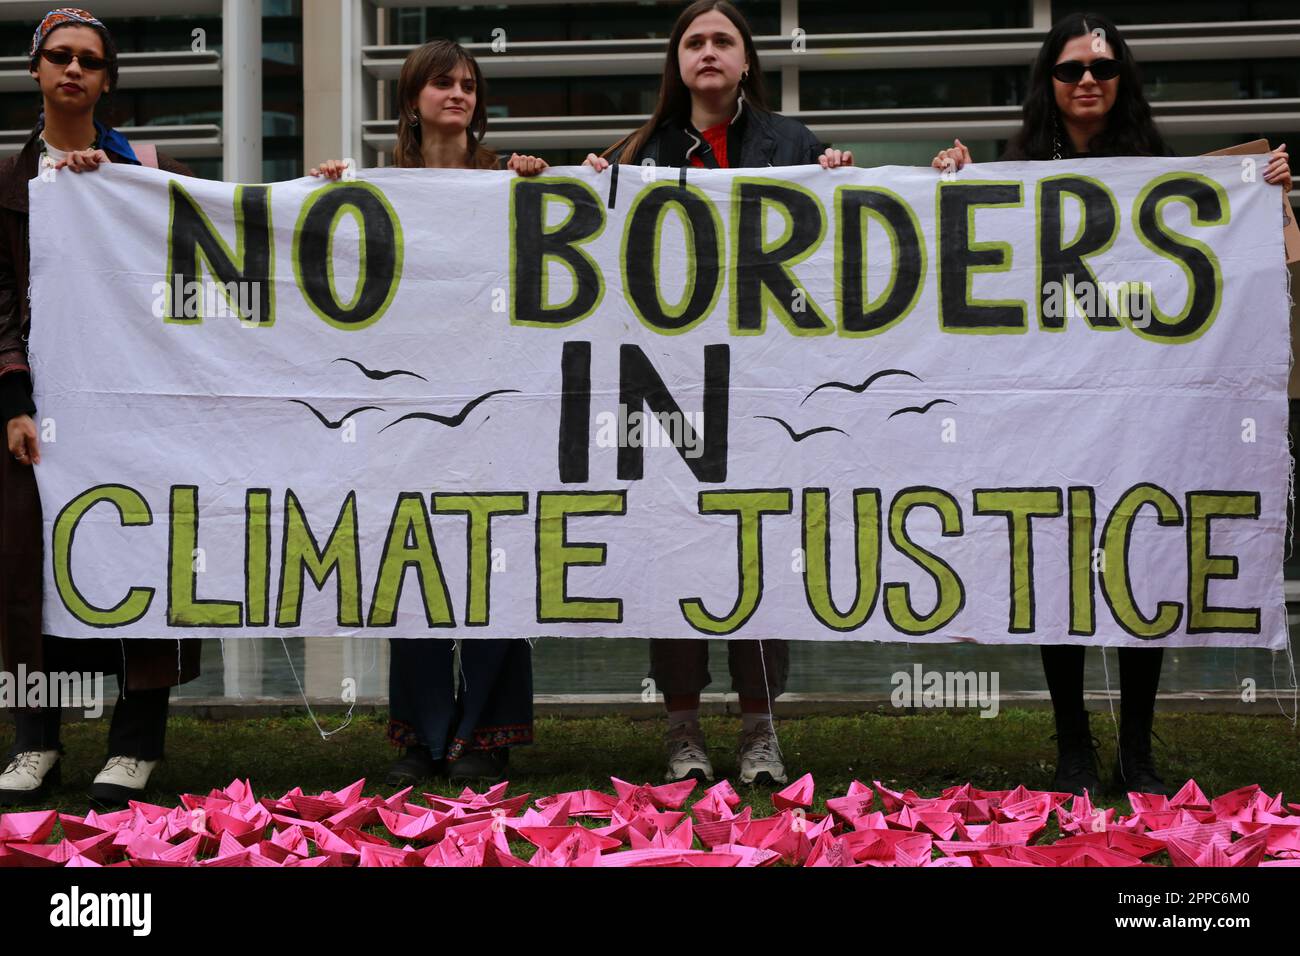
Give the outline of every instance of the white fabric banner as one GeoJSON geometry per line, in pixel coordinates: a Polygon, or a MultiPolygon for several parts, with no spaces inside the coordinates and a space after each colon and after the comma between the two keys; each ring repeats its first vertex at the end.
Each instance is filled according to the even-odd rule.
{"type": "Polygon", "coordinates": [[[975,165],[945,178],[926,168],[591,171],[564,167],[535,180],[494,172],[370,169],[351,179],[236,186],[122,166],[31,181],[32,359],[44,458],[38,472],[46,533],[46,631],[72,637],[337,635],[470,637],[643,636],[1285,647],[1282,561],[1289,472],[1287,445],[1288,306],[1278,193],[1230,157],[975,165]]]}

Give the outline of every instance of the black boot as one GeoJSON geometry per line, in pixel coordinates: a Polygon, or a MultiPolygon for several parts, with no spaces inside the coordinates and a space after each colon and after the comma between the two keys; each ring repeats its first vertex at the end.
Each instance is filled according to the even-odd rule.
{"type": "Polygon", "coordinates": [[[445,775],[446,769],[445,761],[441,759],[434,759],[426,746],[407,746],[404,756],[391,765],[384,780],[386,785],[399,787],[413,784],[436,777],[445,775]]]}
{"type": "Polygon", "coordinates": [[[1054,791],[1071,793],[1080,796],[1087,792],[1093,799],[1101,794],[1100,766],[1097,754],[1098,743],[1090,732],[1086,711],[1071,730],[1059,730],[1054,737],[1057,743],[1058,756],[1056,769],[1052,787],[1054,791]]]}
{"type": "Polygon", "coordinates": [[[1172,797],[1175,791],[1165,784],[1155,770],[1151,741],[1152,731],[1150,719],[1124,721],[1122,717],[1118,755],[1113,770],[1112,788],[1116,794],[1136,792],[1172,797]]]}
{"type": "Polygon", "coordinates": [[[470,750],[462,756],[448,763],[449,777],[452,782],[473,781],[496,783],[504,779],[509,760],[509,748],[503,747],[490,750],[470,750]]]}

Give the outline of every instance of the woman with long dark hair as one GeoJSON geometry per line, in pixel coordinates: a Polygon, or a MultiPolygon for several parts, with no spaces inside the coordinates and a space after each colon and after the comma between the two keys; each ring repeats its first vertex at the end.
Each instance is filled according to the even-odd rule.
{"type": "MultiPolygon", "coordinates": [[[[650,120],[599,156],[589,155],[584,163],[602,172],[611,162],[714,169],[819,164],[825,169],[852,164],[852,154],[824,146],[804,124],[768,110],[760,62],[748,23],[728,0],[696,0],[680,14],[670,34],[658,98],[650,120]]],[[[786,782],[786,772],[771,716],[772,701],[783,692],[789,670],[789,647],[785,640],[728,642],[728,665],[742,713],[742,730],[738,750],[740,783],[769,785],[786,782]]],[[[710,682],[707,641],[699,638],[650,640],[650,676],[663,695],[668,716],[666,779],[713,780],[713,771],[699,723],[700,694],[710,682]]]]}
{"type": "MultiPolygon", "coordinates": [[[[1001,158],[1008,160],[1045,160],[1099,156],[1167,156],[1171,152],[1157,129],[1143,91],[1138,65],[1118,29],[1106,17],[1078,12],[1062,19],[1052,28],[1035,61],[1023,110],[1023,123],[1001,158]]],[[[1058,756],[1053,789],[1080,794],[1086,789],[1095,796],[1101,788],[1096,751],[1083,696],[1085,645],[1053,644],[1039,647],[1054,710],[1058,756]]],[[[1121,694],[1119,747],[1112,778],[1114,790],[1172,795],[1155,770],[1151,742],[1154,709],[1164,648],[1118,648],[1121,694]]],[[[969,150],[957,139],[952,147],[938,153],[931,164],[939,170],[955,170],[971,162],[969,150]]],[[[1290,189],[1288,157],[1283,143],[1273,154],[1262,178],[1290,189]]]]}
{"type": "MultiPolygon", "coordinates": [[[[397,786],[446,773],[453,780],[499,780],[505,775],[511,747],[533,741],[531,645],[524,639],[471,639],[461,642],[458,674],[453,674],[455,641],[440,638],[390,639],[390,741],[405,751],[389,770],[387,782],[397,786]]],[[[493,169],[500,165],[498,154],[483,144],[487,129],[486,86],[477,60],[457,42],[436,39],[417,48],[405,59],[396,91],[400,110],[393,164],[404,168],[493,169]]],[[[536,175],[548,167],[540,158],[513,153],[505,167],[523,175],[536,175]]],[[[309,173],[338,179],[346,167],[342,161],[331,159],[309,173]]]]}
{"type": "MultiPolygon", "coordinates": [[[[78,639],[64,639],[42,635],[42,511],[33,469],[41,459],[26,341],[32,319],[27,295],[30,258],[28,243],[28,182],[42,170],[90,171],[105,163],[150,164],[179,175],[192,175],[187,167],[143,147],[133,148],[123,135],[95,119],[96,104],[117,85],[117,51],[107,27],[83,8],[60,8],[49,12],[37,27],[28,53],[30,72],[42,95],[43,111],[22,151],[0,163],[0,418],[5,422],[8,453],[0,464],[0,651],[9,672],[24,668],[29,675],[62,671],[117,673],[120,688],[108,735],[108,760],[90,787],[90,797],[107,805],[141,797],[163,752],[170,688],[198,675],[200,644],[193,641],[78,639]]],[[[0,804],[34,803],[60,778],[60,726],[62,709],[55,700],[45,705],[15,710],[16,741],[0,780],[0,804]]]]}

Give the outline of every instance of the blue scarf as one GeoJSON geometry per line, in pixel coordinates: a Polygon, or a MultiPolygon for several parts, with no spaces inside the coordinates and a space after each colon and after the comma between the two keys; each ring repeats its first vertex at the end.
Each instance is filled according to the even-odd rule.
{"type": "MultiPolygon", "coordinates": [[[[123,157],[129,162],[136,165],[142,165],[139,160],[126,137],[118,131],[101,123],[97,120],[92,120],[96,132],[96,136],[91,148],[109,150],[123,157]]],[[[36,126],[37,135],[44,129],[44,116],[43,111],[39,114],[36,126]]]]}
{"type": "Polygon", "coordinates": [[[111,150],[115,153],[124,157],[132,164],[140,165],[140,162],[126,137],[115,129],[106,126],[95,120],[94,125],[98,133],[93,148],[111,150]]]}

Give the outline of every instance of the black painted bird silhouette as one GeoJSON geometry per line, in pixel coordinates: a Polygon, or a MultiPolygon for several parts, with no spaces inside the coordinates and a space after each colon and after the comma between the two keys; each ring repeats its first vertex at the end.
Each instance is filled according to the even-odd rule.
{"type": "Polygon", "coordinates": [[[847,435],[843,430],[830,426],[819,426],[803,432],[797,432],[786,422],[776,417],[764,415],[758,415],[753,417],[774,421],[781,425],[786,431],[794,442],[799,442],[813,435],[826,432],[836,432],[847,435]]]}
{"type": "Polygon", "coordinates": [[[895,411],[888,416],[890,418],[909,412],[924,414],[937,404],[956,404],[955,402],[944,399],[935,399],[922,406],[911,406],[902,408],[895,411]]]}
{"type": "Polygon", "coordinates": [[[905,375],[921,381],[920,377],[909,371],[898,369],[883,369],[870,375],[862,382],[858,384],[853,384],[837,381],[827,382],[817,386],[801,401],[801,405],[819,391],[830,388],[840,389],[859,394],[863,392],[879,379],[886,376],[897,375],[905,375]]]}
{"type": "Polygon", "coordinates": [[[489,398],[503,393],[518,393],[517,389],[497,389],[485,393],[469,401],[456,415],[448,416],[425,412],[414,412],[403,416],[380,429],[381,432],[401,422],[409,420],[426,420],[450,427],[457,427],[463,423],[471,411],[489,398]]]}
{"type": "Polygon", "coordinates": [[[346,362],[355,366],[368,378],[374,380],[383,380],[397,376],[407,376],[414,377],[423,381],[428,381],[425,377],[414,372],[402,369],[386,370],[375,370],[367,367],[358,361],[349,358],[339,357],[332,362],[346,362]]]}
{"type": "Polygon", "coordinates": [[[332,421],[306,401],[295,399],[289,399],[289,401],[297,403],[309,409],[322,425],[330,429],[338,429],[351,417],[367,410],[385,410],[380,406],[363,406],[351,410],[336,421],[332,421]]]}

